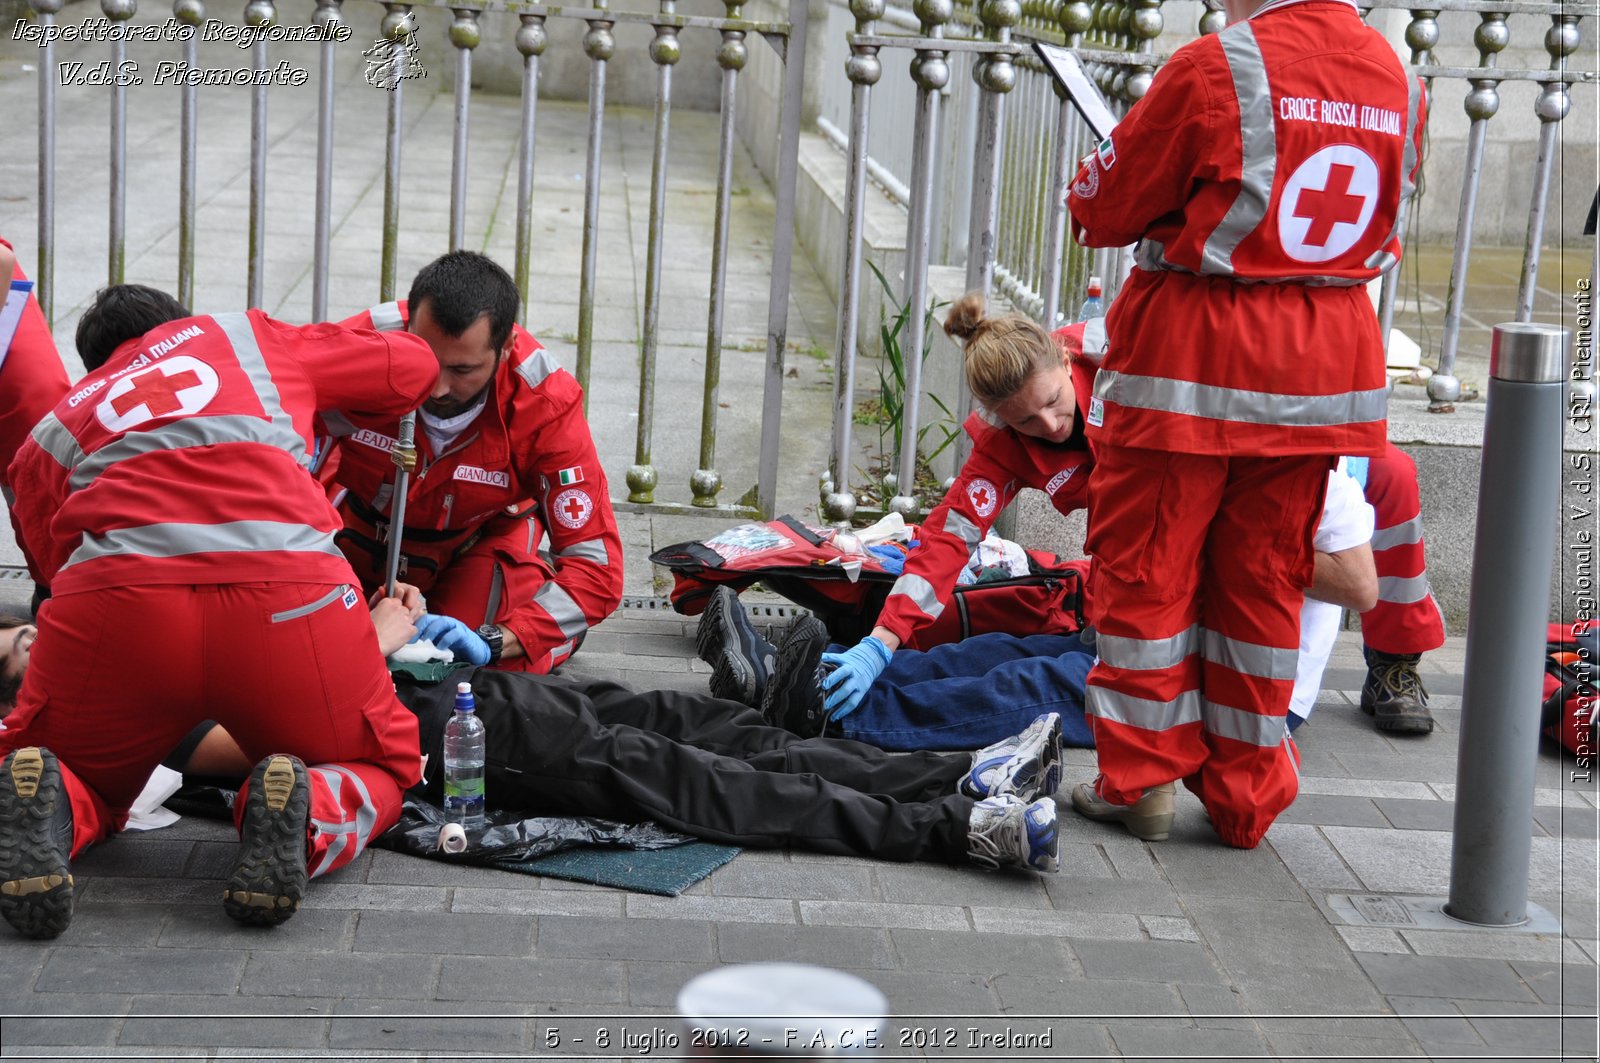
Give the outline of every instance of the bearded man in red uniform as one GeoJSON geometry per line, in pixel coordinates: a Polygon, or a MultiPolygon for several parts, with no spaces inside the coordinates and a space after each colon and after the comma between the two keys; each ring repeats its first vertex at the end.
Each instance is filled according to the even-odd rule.
{"type": "Polygon", "coordinates": [[[1090,484],[1088,552],[1098,561],[1092,598],[1100,659],[1089,679],[1087,706],[1098,743],[1100,777],[1074,791],[1074,807],[1089,818],[1127,821],[1143,801],[1162,801],[1178,778],[1200,797],[1224,843],[1251,849],[1297,794],[1297,755],[1283,721],[1295,674],[1300,597],[1311,580],[1313,532],[1334,455],[1380,456],[1385,447],[1387,394],[1380,331],[1364,285],[1398,260],[1402,203],[1417,165],[1423,106],[1420,84],[1348,0],[1226,0],[1228,26],[1175,52],[1109,139],[1084,160],[1069,192],[1075,235],[1088,247],[1139,243],[1134,268],[1107,316],[1109,345],[1086,419],[1098,462],[1090,484]]]}
{"type": "Polygon", "coordinates": [[[350,568],[333,541],[340,519],[309,470],[317,411],[343,409],[393,417],[416,407],[432,389],[439,369],[425,342],[413,336],[320,325],[291,327],[258,312],[192,316],[168,294],[141,285],[103,289],[80,323],[77,346],[91,372],[37,424],[10,467],[15,526],[52,598],[41,607],[27,674],[0,744],[0,915],[27,937],[54,938],[70,921],[74,889],[68,860],[119,829],[151,770],[202,720],[217,719],[256,765],[235,807],[241,830],[239,857],[223,896],[228,915],[241,922],[273,926],[294,914],[308,879],[343,866],[399,817],[402,792],[421,777],[416,721],[398,702],[350,568]]]}
{"type": "MultiPolygon", "coordinates": [[[[442,367],[438,382],[416,418],[418,465],[408,488],[402,543],[402,578],[427,593],[430,616],[423,621],[423,633],[473,664],[547,674],[572,655],[589,628],[611,613],[620,602],[623,583],[621,542],[605,479],[587,422],[580,385],[529,333],[514,323],[519,299],[512,278],[487,256],[461,250],[443,256],[419,271],[406,301],[381,304],[343,323],[353,327],[408,331],[426,340],[442,367]]],[[[351,416],[328,423],[339,439],[330,467],[344,528],[337,540],[365,587],[373,590],[384,582],[392,515],[395,472],[390,455],[398,421],[351,416]]]]}

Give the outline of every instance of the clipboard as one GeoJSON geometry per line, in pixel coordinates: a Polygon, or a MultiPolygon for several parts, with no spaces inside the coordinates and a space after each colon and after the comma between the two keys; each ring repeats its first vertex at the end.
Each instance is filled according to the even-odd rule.
{"type": "Polygon", "coordinates": [[[0,369],[2,369],[8,355],[25,307],[33,289],[33,282],[26,280],[12,280],[6,293],[4,302],[0,306],[0,369]]]}
{"type": "Polygon", "coordinates": [[[1098,87],[1084,70],[1076,55],[1067,48],[1042,42],[1033,42],[1033,48],[1051,75],[1062,88],[1092,131],[1098,142],[1110,137],[1118,121],[1098,87]]]}

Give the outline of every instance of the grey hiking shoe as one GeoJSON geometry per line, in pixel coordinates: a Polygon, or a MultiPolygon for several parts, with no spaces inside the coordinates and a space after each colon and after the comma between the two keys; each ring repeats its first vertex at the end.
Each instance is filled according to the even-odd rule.
{"type": "Polygon", "coordinates": [[[713,696],[742,703],[753,708],[759,708],[763,701],[768,678],[774,666],[776,648],[756,631],[733,588],[725,585],[715,588],[702,614],[696,632],[696,645],[699,658],[713,667],[709,688],[713,696]]]}
{"type": "Polygon", "coordinates": [[[64,788],[58,760],[47,748],[25,747],[14,751],[0,763],[0,915],[23,936],[36,939],[54,939],[69,926],[73,912],[74,881],[68,867],[74,830],[70,802],[64,788]]]}
{"type": "Polygon", "coordinates": [[[288,920],[297,910],[307,886],[307,833],[310,799],[308,770],[298,757],[276,753],[261,760],[251,773],[241,827],[237,860],[224,892],[224,909],[231,918],[248,925],[275,926],[288,920]]]}
{"type": "Polygon", "coordinates": [[[1374,717],[1374,726],[1381,731],[1400,734],[1429,734],[1434,728],[1434,722],[1427,706],[1427,694],[1417,669],[1421,654],[1392,655],[1364,648],[1369,671],[1362,688],[1360,705],[1363,712],[1374,717]]]}
{"type": "Polygon", "coordinates": [[[1052,796],[1059,787],[1061,780],[1061,726],[1059,713],[1049,713],[1040,716],[1021,733],[974,752],[972,767],[960,783],[960,792],[977,799],[1010,793],[1025,801],[1052,796]]]}
{"type": "Polygon", "coordinates": [[[1168,838],[1174,818],[1174,802],[1175,784],[1169,783],[1147,789],[1138,801],[1131,805],[1118,805],[1101,798],[1093,783],[1081,783],[1072,792],[1072,803],[1075,811],[1086,818],[1100,822],[1119,822],[1133,835],[1147,841],[1163,841],[1168,838]]]}

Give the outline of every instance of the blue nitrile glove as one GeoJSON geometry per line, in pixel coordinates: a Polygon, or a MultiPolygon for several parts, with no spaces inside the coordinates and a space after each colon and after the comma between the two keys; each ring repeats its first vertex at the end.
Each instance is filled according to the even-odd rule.
{"type": "Polygon", "coordinates": [[[821,659],[823,664],[835,666],[833,672],[823,680],[823,689],[829,693],[824,704],[831,721],[838,721],[856,710],[873,681],[881,674],[891,660],[892,652],[883,642],[870,635],[844,653],[824,653],[821,659]]]}
{"type": "Polygon", "coordinates": [[[487,643],[461,621],[447,615],[425,614],[416,621],[417,639],[427,638],[440,648],[452,652],[457,659],[464,659],[474,665],[483,666],[488,664],[490,659],[490,649],[487,643]]]}
{"type": "Polygon", "coordinates": [[[906,555],[905,551],[896,546],[890,545],[876,545],[867,548],[869,552],[879,560],[884,571],[896,576],[902,574],[905,565],[906,555]]]}

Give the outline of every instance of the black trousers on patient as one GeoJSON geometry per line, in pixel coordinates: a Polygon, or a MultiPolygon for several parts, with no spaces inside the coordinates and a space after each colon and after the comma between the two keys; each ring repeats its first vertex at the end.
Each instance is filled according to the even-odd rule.
{"type": "MultiPolygon", "coordinates": [[[[968,753],[891,753],[851,740],[802,737],[767,725],[757,712],[739,703],[667,689],[637,693],[613,682],[479,670],[452,674],[451,681],[430,685],[396,674],[398,696],[419,718],[422,748],[434,765],[442,765],[443,729],[453,710],[455,682],[469,678],[487,733],[486,791],[491,804],[549,814],[586,815],[629,821],[646,818],[707,840],[750,847],[798,847],[827,853],[864,855],[889,860],[965,861],[968,822],[974,802],[954,790],[972,761],[968,753]]],[[[438,800],[440,769],[430,770],[430,796],[438,800]]]]}

